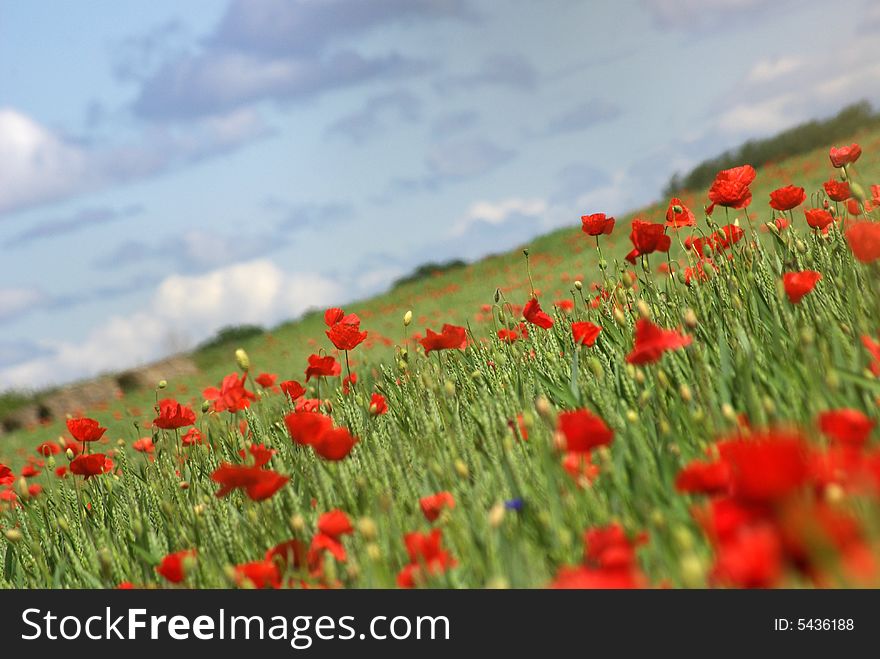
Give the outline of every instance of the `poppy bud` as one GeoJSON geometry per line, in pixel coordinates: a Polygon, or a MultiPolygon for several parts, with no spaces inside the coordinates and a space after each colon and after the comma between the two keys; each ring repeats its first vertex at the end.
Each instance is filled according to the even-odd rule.
{"type": "Polygon", "coordinates": [[[627,323],[626,318],[622,311],[618,308],[615,308],[613,312],[613,316],[616,323],[621,326],[626,326],[627,323]]]}
{"type": "Polygon", "coordinates": [[[121,438],[120,437],[117,441],[117,446],[120,447],[124,447],[125,445],[125,440],[121,438]]]}
{"type": "Polygon", "coordinates": [[[529,250],[530,249],[526,248],[522,250],[524,256],[528,258],[529,254],[529,250]]]}
{"type": "Polygon", "coordinates": [[[249,357],[245,350],[241,348],[235,349],[235,358],[238,365],[241,370],[246,371],[250,371],[250,362],[249,357]]]}
{"type": "Polygon", "coordinates": [[[56,461],[53,455],[49,455],[51,456],[48,456],[46,464],[49,469],[54,469],[56,465],[56,461]]]}
{"type": "Polygon", "coordinates": [[[543,396],[539,396],[535,402],[535,408],[537,412],[545,421],[553,421],[553,411],[549,400],[543,396]]]}
{"type": "Polygon", "coordinates": [[[496,288],[493,298],[495,303],[498,304],[501,298],[501,292],[499,288],[496,288]]]}
{"type": "Polygon", "coordinates": [[[691,402],[693,398],[692,389],[685,383],[681,384],[679,389],[679,393],[681,397],[684,402],[691,402]]]}
{"type": "Polygon", "coordinates": [[[378,528],[376,523],[372,518],[366,517],[362,517],[357,524],[359,532],[367,542],[372,541],[378,537],[378,528]]]}
{"type": "Polygon", "coordinates": [[[723,417],[727,420],[733,422],[737,421],[737,416],[735,411],[732,406],[728,403],[724,403],[721,409],[723,417]]]}
{"type": "Polygon", "coordinates": [[[695,329],[698,324],[698,320],[695,311],[691,308],[689,308],[684,311],[683,319],[686,326],[690,329],[695,329]]]}
{"type": "Polygon", "coordinates": [[[775,222],[765,222],[765,228],[770,232],[779,237],[780,232],[778,227],[775,222]]]}
{"type": "Polygon", "coordinates": [[[294,514],[289,520],[289,526],[293,532],[298,533],[304,531],[306,526],[305,520],[303,516],[299,514],[294,514]]]}
{"type": "Polygon", "coordinates": [[[801,254],[805,254],[807,251],[807,246],[805,242],[801,239],[797,239],[795,244],[797,251],[801,254]]]}
{"type": "Polygon", "coordinates": [[[26,499],[30,496],[28,484],[26,478],[22,476],[17,482],[16,486],[16,490],[19,495],[22,499],[26,499]]]}
{"type": "Polygon", "coordinates": [[[167,380],[163,379],[158,382],[157,387],[159,389],[165,389],[167,386],[167,380]]]}
{"type": "Polygon", "coordinates": [[[841,485],[837,483],[831,483],[826,487],[824,492],[825,498],[828,502],[834,504],[839,503],[845,499],[845,491],[841,485]]]}
{"type": "Polygon", "coordinates": [[[620,282],[623,289],[631,289],[634,285],[634,279],[625,273],[620,282]]]}
{"type": "Polygon", "coordinates": [[[17,543],[23,539],[23,535],[20,530],[16,529],[10,529],[5,532],[5,536],[8,541],[13,543],[17,543]]]}
{"type": "Polygon", "coordinates": [[[469,475],[469,471],[468,467],[466,463],[460,459],[455,460],[455,469],[458,475],[462,478],[467,478],[469,475]]]}
{"type": "Polygon", "coordinates": [[[690,530],[686,527],[682,526],[678,526],[673,531],[673,540],[680,550],[685,551],[686,552],[694,548],[694,537],[690,530]]]}
{"type": "Polygon", "coordinates": [[[605,270],[607,267],[607,262],[604,258],[600,258],[598,264],[600,268],[600,269],[605,270]]]}
{"type": "Polygon", "coordinates": [[[488,519],[489,523],[492,528],[498,528],[502,524],[505,514],[505,509],[503,503],[496,503],[489,511],[488,519]]]}
{"type": "Polygon", "coordinates": [[[852,196],[860,202],[864,202],[866,198],[865,192],[861,185],[856,182],[851,182],[849,185],[852,196]]]}
{"type": "Polygon", "coordinates": [[[379,562],[382,558],[382,553],[380,548],[378,544],[371,542],[366,545],[366,549],[368,558],[374,562],[379,562]]]}
{"type": "Polygon", "coordinates": [[[832,369],[827,372],[825,380],[826,384],[831,390],[835,390],[839,388],[840,384],[840,379],[838,373],[832,369]]]}
{"type": "Polygon", "coordinates": [[[404,326],[406,327],[410,325],[412,321],[413,315],[412,311],[408,310],[404,315],[403,320],[404,326]]]}
{"type": "Polygon", "coordinates": [[[75,454],[72,449],[68,448],[65,453],[66,456],[69,461],[71,461],[75,458],[75,454]]]}
{"type": "Polygon", "coordinates": [[[681,557],[680,564],[681,575],[683,584],[686,588],[699,588],[705,584],[705,577],[706,571],[703,563],[697,555],[689,552],[681,557]]]}
{"type": "Polygon", "coordinates": [[[485,587],[486,589],[497,590],[505,590],[510,588],[510,584],[503,576],[497,576],[492,578],[486,583],[485,587]]]}
{"type": "Polygon", "coordinates": [[[636,306],[638,312],[641,317],[647,320],[651,320],[651,310],[649,305],[643,299],[639,299],[636,306]]]}
{"type": "Polygon", "coordinates": [[[574,283],[575,288],[579,291],[583,289],[583,284],[581,280],[575,280],[574,283]]]}
{"type": "Polygon", "coordinates": [[[210,409],[211,405],[210,401],[204,400],[201,406],[201,409],[202,413],[207,413],[210,409]]]}

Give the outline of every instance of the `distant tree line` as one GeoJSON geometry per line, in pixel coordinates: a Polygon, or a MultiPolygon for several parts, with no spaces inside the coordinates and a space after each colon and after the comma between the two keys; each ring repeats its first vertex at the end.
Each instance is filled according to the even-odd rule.
{"type": "Polygon", "coordinates": [[[836,142],[851,138],[856,131],[880,125],[880,113],[876,112],[868,101],[862,101],[846,107],[831,118],[806,122],[767,138],[748,141],[736,148],[727,151],[716,157],[704,161],[686,174],[675,173],[663,191],[665,197],[672,197],[686,190],[699,190],[709,187],[718,171],[748,163],[756,167],[805,153],[817,148],[831,145],[836,142]]]}
{"type": "Polygon", "coordinates": [[[427,263],[419,266],[409,274],[397,279],[393,284],[393,289],[406,284],[416,282],[433,276],[439,274],[465,267],[467,263],[460,259],[456,259],[439,263],[435,262],[427,263]]]}

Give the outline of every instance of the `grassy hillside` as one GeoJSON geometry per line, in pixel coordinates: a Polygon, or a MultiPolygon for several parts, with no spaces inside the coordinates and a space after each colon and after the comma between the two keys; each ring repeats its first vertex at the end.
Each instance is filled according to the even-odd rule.
{"type": "MultiPolygon", "coordinates": [[[[411,332],[422,332],[428,327],[438,330],[444,322],[477,325],[491,321],[491,316],[480,309],[491,302],[497,286],[509,300],[522,305],[528,297],[528,281],[520,247],[506,254],[494,256],[468,266],[397,287],[382,295],[347,305],[346,310],[357,313],[370,328],[370,337],[351,365],[357,371],[365,358],[374,369],[377,363],[390,360],[403,339],[402,316],[409,309],[415,314],[411,332]]],[[[201,391],[235,369],[232,353],[238,346],[248,350],[255,374],[264,371],[280,374],[278,378],[302,380],[307,356],[327,344],[322,313],[316,312],[294,322],[285,323],[264,334],[217,345],[194,354],[202,375],[171,382],[169,393],[197,407],[202,403],[201,391]]],[[[574,215],[570,226],[530,241],[532,275],[545,307],[559,299],[570,299],[574,280],[582,280],[586,288],[600,279],[594,244],[580,231],[579,218],[574,215]]],[[[827,147],[821,147],[801,156],[762,168],[752,188],[755,201],[751,208],[752,220],[756,225],[768,220],[770,211],[765,202],[773,189],[794,182],[812,192],[834,173],[827,164],[827,147]]],[[[70,410],[71,414],[98,415],[107,424],[111,435],[130,440],[139,436],[132,423],[151,418],[155,397],[154,391],[131,392],[122,398],[91,409],[70,410]]],[[[0,438],[0,460],[16,465],[41,442],[65,434],[64,423],[59,421],[41,426],[33,426],[0,438]]],[[[607,259],[620,260],[630,249],[628,222],[634,217],[662,221],[668,199],[620,218],[615,232],[603,243],[607,259]]],[[[853,134],[866,151],[858,165],[868,181],[880,180],[880,130],[853,134]]],[[[708,203],[705,190],[682,193],[681,199],[696,211],[708,203]]],[[[672,258],[683,258],[680,247],[673,242],[672,258]]],[[[582,209],[584,213],[602,212],[598,209],[582,209]]],[[[799,209],[798,223],[804,223],[799,209]]]]}
{"type": "MultiPolygon", "coordinates": [[[[351,305],[369,338],[345,355],[332,349],[321,312],[230,345],[215,345],[195,355],[201,374],[169,382],[165,390],[132,392],[97,409],[70,411],[95,418],[109,430],[72,463],[63,450],[37,459],[37,444],[69,434],[60,424],[28,429],[3,438],[6,490],[0,490],[0,586],[113,587],[121,583],[138,586],[529,587],[880,586],[880,452],[876,449],[880,356],[869,353],[880,326],[880,263],[856,260],[849,219],[833,223],[826,235],[809,229],[799,208],[790,226],[777,233],[760,230],[770,220],[769,191],[792,182],[807,188],[806,208],[819,203],[822,182],[836,175],[825,147],[759,171],[748,213],[718,207],[708,225],[703,190],[681,197],[697,216],[698,226],[673,232],[670,256],[657,253],[631,267],[624,259],[632,217],[663,222],[668,200],[620,220],[612,235],[599,237],[606,270],[578,223],[530,242],[528,265],[521,249],[399,287],[384,295],[351,305]],[[261,391],[254,380],[263,371],[302,382],[308,355],[330,353],[359,376],[346,393],[339,377],[313,379],[295,405],[281,392],[261,391]],[[203,389],[240,370],[233,349],[245,348],[251,365],[245,387],[260,394],[242,411],[203,408],[203,389]],[[699,262],[679,244],[737,221],[745,236],[699,262]],[[177,429],[149,427],[157,399],[172,396],[196,412],[177,429]],[[414,339],[447,323],[470,327],[466,349],[458,338],[428,355],[414,339]],[[519,330],[521,307],[534,293],[550,316],[519,330]],[[602,326],[597,338],[582,346],[573,340],[573,320],[602,326]],[[497,329],[516,326],[517,341],[500,341],[497,329]],[[182,441],[191,426],[203,433],[202,443],[182,441]],[[594,305],[593,281],[608,292],[594,305]],[[552,306],[570,300],[568,311],[552,306]]],[[[865,153],[850,172],[866,191],[880,176],[880,131],[855,134],[865,153]]],[[[875,212],[863,214],[864,243],[878,242],[875,212]]]]}

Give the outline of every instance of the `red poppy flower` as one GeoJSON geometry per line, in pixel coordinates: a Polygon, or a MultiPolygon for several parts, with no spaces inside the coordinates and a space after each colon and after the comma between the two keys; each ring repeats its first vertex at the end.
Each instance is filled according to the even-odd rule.
{"type": "Polygon", "coordinates": [[[457,563],[450,553],[442,548],[442,531],[434,528],[428,535],[416,532],[405,534],[404,541],[411,562],[398,573],[397,582],[401,588],[412,588],[423,583],[429,576],[441,574],[457,563]]]}
{"type": "Polygon", "coordinates": [[[159,408],[159,416],[154,419],[153,424],[159,428],[168,430],[173,429],[177,429],[188,426],[193,425],[196,419],[194,411],[188,407],[183,406],[175,400],[169,398],[161,400],[158,404],[159,408]]]}
{"type": "Polygon", "coordinates": [[[374,392],[371,397],[369,408],[371,414],[376,415],[382,415],[388,413],[388,406],[385,397],[378,393],[374,392]]]}
{"type": "Polygon", "coordinates": [[[144,453],[153,453],[155,449],[154,444],[151,437],[146,437],[137,440],[132,444],[132,448],[136,451],[144,453]]]}
{"type": "Polygon", "coordinates": [[[608,217],[603,213],[597,213],[595,214],[582,216],[582,231],[590,236],[609,235],[611,234],[615,224],[615,217],[608,217]]]}
{"type": "Polygon", "coordinates": [[[676,477],[675,486],[679,492],[710,494],[720,494],[728,491],[731,483],[730,467],[725,462],[711,462],[693,461],[681,470],[676,477]]]}
{"type": "Polygon", "coordinates": [[[307,553],[307,546],[300,540],[293,539],[280,543],[267,551],[264,559],[272,561],[279,565],[281,570],[285,571],[290,567],[297,569],[304,565],[307,553]]]}
{"type": "Polygon", "coordinates": [[[564,470],[580,485],[591,483],[599,475],[599,468],[592,462],[590,453],[571,452],[567,452],[561,463],[564,470]]]}
{"type": "Polygon", "coordinates": [[[210,387],[203,391],[203,395],[206,400],[214,402],[214,410],[218,412],[228,411],[234,413],[249,407],[251,400],[255,400],[256,396],[245,388],[246,374],[239,379],[238,375],[234,373],[223,378],[220,388],[210,387]]]}
{"type": "Polygon", "coordinates": [[[257,589],[278,589],[281,585],[281,573],[276,563],[271,560],[262,560],[241,564],[235,566],[235,577],[236,583],[240,586],[248,582],[251,587],[257,589]]]}
{"type": "MultiPolygon", "coordinates": [[[[275,455],[276,451],[262,444],[249,444],[246,451],[250,454],[254,461],[254,466],[259,467],[265,466],[271,459],[275,455]]],[[[247,457],[246,456],[245,450],[241,449],[238,454],[243,458],[247,457]]]]}
{"type": "Polygon", "coordinates": [[[544,329],[548,329],[552,326],[554,321],[549,315],[542,311],[537,298],[533,297],[525,305],[523,309],[523,316],[528,322],[544,329]]]}
{"type": "Polygon", "coordinates": [[[824,190],[830,199],[837,202],[842,202],[848,200],[852,195],[848,182],[831,179],[823,183],[824,190]]]}
{"type": "Polygon", "coordinates": [[[0,485],[8,485],[13,483],[15,479],[12,470],[6,465],[0,463],[0,485]]]}
{"type": "Polygon", "coordinates": [[[455,507],[455,501],[453,495],[447,491],[442,491],[435,494],[424,497],[419,500],[420,507],[426,519],[430,522],[434,522],[440,515],[443,509],[447,508],[451,509],[455,507]]]}
{"type": "Polygon", "coordinates": [[[181,438],[181,442],[183,446],[190,446],[203,443],[203,436],[201,432],[198,428],[192,427],[181,438]]]}
{"type": "Polygon", "coordinates": [[[770,207],[779,211],[786,211],[791,210],[802,204],[806,200],[806,196],[804,188],[792,185],[788,185],[770,192],[770,207]]]}
{"type": "Polygon", "coordinates": [[[341,460],[348,456],[358,439],[350,434],[347,428],[336,428],[326,432],[318,438],[312,446],[316,454],[328,460],[335,461],[341,460]]]}
{"type": "Polygon", "coordinates": [[[354,530],[348,515],[343,510],[335,509],[324,513],[320,516],[317,522],[318,532],[336,539],[343,535],[352,534],[354,530]]]}
{"type": "Polygon", "coordinates": [[[820,430],[825,434],[841,445],[859,447],[863,446],[866,442],[875,425],[874,421],[858,410],[847,408],[827,411],[819,415],[818,422],[820,430]]]}
{"type": "Polygon", "coordinates": [[[874,375],[880,377],[880,344],[867,335],[863,335],[861,338],[862,343],[872,356],[874,360],[870,365],[870,369],[874,375]]]}
{"type": "Polygon", "coordinates": [[[614,433],[601,418],[587,410],[583,409],[561,413],[558,418],[558,431],[566,438],[566,451],[580,453],[587,453],[598,446],[607,445],[612,442],[614,433]]]}
{"type": "Polygon", "coordinates": [[[46,441],[37,446],[36,452],[40,455],[46,456],[55,455],[59,453],[62,449],[56,442],[46,441]]]}
{"type": "Polygon", "coordinates": [[[572,311],[575,306],[574,301],[570,299],[562,299],[554,302],[554,306],[558,308],[567,313],[572,311]]]}
{"type": "Polygon", "coordinates": [[[829,155],[832,165],[836,168],[840,168],[857,161],[862,152],[861,148],[856,142],[849,146],[837,147],[831,147],[829,155]]]}
{"type": "Polygon", "coordinates": [[[665,351],[683,348],[691,344],[692,340],[691,336],[683,335],[674,330],[666,330],[646,319],[640,318],[636,324],[633,350],[626,357],[627,363],[639,365],[658,361],[665,351]]]}
{"type": "Polygon", "coordinates": [[[666,214],[666,226],[673,228],[696,226],[696,220],[693,213],[679,198],[673,197],[669,203],[666,214]]]}
{"type": "Polygon", "coordinates": [[[586,346],[590,347],[594,345],[602,329],[601,327],[588,321],[582,321],[580,322],[573,322],[571,326],[573,337],[575,344],[586,346]]]}
{"type": "Polygon", "coordinates": [[[743,230],[738,226],[734,224],[729,224],[721,227],[721,233],[717,233],[713,234],[716,251],[722,251],[739,242],[745,235],[743,230]]]}
{"type": "Polygon", "coordinates": [[[635,256],[646,255],[657,251],[662,252],[668,252],[671,245],[671,238],[665,234],[665,226],[662,224],[647,222],[640,219],[633,219],[630,239],[637,253],[635,256]]]}
{"type": "Polygon", "coordinates": [[[614,524],[608,526],[587,530],[584,535],[584,561],[580,567],[564,567],[559,570],[551,587],[555,589],[627,589],[643,587],[645,578],[638,566],[635,554],[637,545],[644,543],[647,538],[643,533],[631,541],[627,536],[620,525],[614,524]]]}
{"type": "Polygon", "coordinates": [[[739,500],[749,502],[769,502],[778,500],[798,490],[806,484],[809,474],[809,453],[808,446],[800,435],[783,431],[770,431],[746,437],[725,441],[717,444],[721,460],[730,467],[731,494],[739,500]]]}
{"type": "Polygon", "coordinates": [[[324,317],[324,321],[327,326],[330,327],[342,321],[345,316],[344,311],[339,308],[328,308],[325,312],[324,317]]]}
{"type": "Polygon", "coordinates": [[[745,165],[722,171],[717,174],[708,194],[711,204],[705,211],[711,215],[716,205],[738,209],[746,207],[750,204],[752,196],[749,186],[756,176],[756,170],[751,165],[745,165]]]}
{"type": "Polygon", "coordinates": [[[799,303],[804,296],[813,290],[817,283],[822,277],[821,273],[815,271],[807,270],[805,271],[784,273],[783,278],[783,283],[785,292],[791,302],[795,304],[799,303]]]}
{"type": "Polygon", "coordinates": [[[846,232],[845,236],[855,258],[863,263],[870,263],[880,259],[880,223],[864,221],[853,223],[846,232]]]}
{"type": "Polygon", "coordinates": [[[321,356],[313,354],[308,357],[308,366],[305,373],[307,383],[313,377],[338,377],[341,373],[341,366],[331,355],[321,356]]]}
{"type": "Polygon", "coordinates": [[[307,393],[306,392],[303,386],[299,382],[292,380],[281,382],[279,386],[284,393],[288,396],[291,401],[294,401],[307,393]]]}
{"type": "Polygon", "coordinates": [[[347,322],[345,318],[343,321],[335,324],[325,333],[337,349],[346,351],[352,350],[358,345],[365,340],[367,336],[367,332],[360,332],[359,319],[354,323],[347,322]]]}
{"type": "Polygon", "coordinates": [[[456,349],[465,349],[467,346],[467,337],[465,328],[448,324],[444,324],[440,334],[436,333],[429,329],[426,329],[426,337],[419,341],[423,347],[426,355],[435,350],[456,349]]]}
{"type": "Polygon", "coordinates": [[[718,547],[712,574],[713,579],[722,585],[743,588],[769,588],[777,585],[782,576],[783,562],[783,554],[781,541],[779,535],[773,527],[767,524],[757,526],[741,528],[733,538],[718,547]]]}
{"type": "Polygon", "coordinates": [[[68,430],[77,441],[84,442],[90,442],[99,440],[103,436],[107,429],[100,426],[96,420],[89,418],[75,418],[68,419],[66,423],[68,430]]]}
{"type": "Polygon", "coordinates": [[[289,477],[256,466],[238,465],[227,463],[221,463],[220,467],[211,474],[211,479],[222,486],[214,495],[221,498],[236,489],[243,489],[245,493],[251,500],[260,501],[270,498],[283,486],[289,481],[289,477]]]}
{"type": "Polygon", "coordinates": [[[827,210],[814,208],[804,209],[806,221],[811,228],[823,230],[834,221],[834,217],[827,210]]]}
{"type": "Polygon", "coordinates": [[[255,382],[263,388],[266,389],[272,387],[275,383],[278,377],[276,374],[262,373],[255,378],[255,382]]]}
{"type": "Polygon", "coordinates": [[[295,443],[305,446],[313,445],[322,435],[332,429],[332,419],[322,414],[313,412],[294,412],[285,416],[284,421],[290,435],[295,443]]]}
{"type": "Polygon", "coordinates": [[[32,464],[28,464],[23,467],[21,471],[21,476],[25,478],[30,478],[39,475],[41,472],[37,467],[32,464]]]}
{"type": "Polygon", "coordinates": [[[170,582],[176,584],[181,582],[185,579],[186,575],[187,564],[195,557],[197,553],[195,549],[190,549],[176,552],[166,555],[162,560],[159,566],[156,567],[156,572],[170,582]]]}
{"type": "Polygon", "coordinates": [[[86,481],[90,478],[108,472],[112,467],[112,462],[103,453],[94,453],[89,455],[81,455],[75,458],[71,461],[69,466],[72,473],[83,476],[86,481]]]}
{"type": "Polygon", "coordinates": [[[515,330],[503,328],[498,330],[497,335],[500,340],[505,343],[512,344],[516,342],[519,338],[519,334],[515,330]]]}

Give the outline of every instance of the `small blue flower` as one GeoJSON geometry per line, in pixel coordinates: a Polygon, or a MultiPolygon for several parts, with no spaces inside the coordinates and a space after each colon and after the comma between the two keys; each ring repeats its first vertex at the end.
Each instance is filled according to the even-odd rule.
{"type": "Polygon", "coordinates": [[[524,501],[520,498],[509,500],[504,503],[506,509],[517,511],[521,511],[524,505],[524,501]]]}

